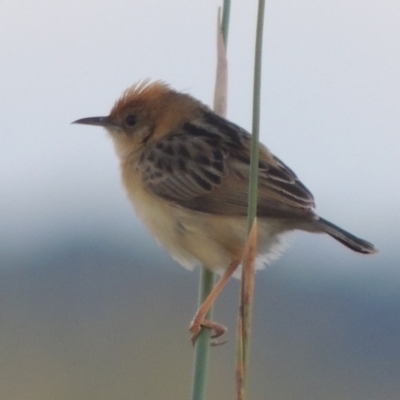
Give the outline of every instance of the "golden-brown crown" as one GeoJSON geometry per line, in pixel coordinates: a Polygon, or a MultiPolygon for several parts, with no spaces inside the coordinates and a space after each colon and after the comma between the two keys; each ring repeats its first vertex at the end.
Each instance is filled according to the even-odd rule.
{"type": "Polygon", "coordinates": [[[150,82],[148,79],[138,83],[125,91],[121,97],[116,102],[110,113],[110,119],[116,119],[130,112],[136,114],[150,126],[152,127],[153,135],[152,139],[156,140],[177,129],[185,123],[196,117],[205,107],[202,103],[198,101],[189,95],[175,91],[162,81],[150,82]]]}
{"type": "Polygon", "coordinates": [[[166,95],[167,93],[173,91],[166,83],[159,81],[151,82],[147,79],[135,84],[126,90],[122,95],[115,103],[110,114],[111,116],[118,115],[123,112],[126,108],[131,106],[136,103],[148,104],[158,100],[166,95]]]}

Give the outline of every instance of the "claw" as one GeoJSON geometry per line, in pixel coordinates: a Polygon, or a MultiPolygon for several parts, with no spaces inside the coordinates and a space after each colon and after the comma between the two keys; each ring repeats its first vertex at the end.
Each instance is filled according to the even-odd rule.
{"type": "Polygon", "coordinates": [[[199,323],[195,323],[194,319],[189,328],[190,333],[191,331],[191,341],[193,346],[195,345],[197,338],[201,330],[201,324],[199,323]]]}
{"type": "MultiPolygon", "coordinates": [[[[191,341],[194,346],[198,336],[200,332],[202,327],[215,331],[214,332],[211,337],[213,340],[221,336],[226,332],[227,328],[224,326],[216,322],[210,320],[204,319],[201,321],[196,321],[196,317],[192,322],[189,329],[191,333],[191,341]]],[[[221,342],[213,341],[212,344],[213,346],[218,345],[225,343],[226,342],[221,342]]]]}

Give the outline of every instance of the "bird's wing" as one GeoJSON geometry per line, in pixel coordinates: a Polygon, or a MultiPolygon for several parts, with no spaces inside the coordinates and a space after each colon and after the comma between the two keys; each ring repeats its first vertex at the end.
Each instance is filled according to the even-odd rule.
{"type": "MultiPolygon", "coordinates": [[[[250,161],[250,134],[234,124],[211,113],[197,122],[188,123],[180,130],[147,147],[140,160],[139,165],[145,186],[156,195],[189,209],[212,214],[243,216],[247,214],[249,165],[250,161]]],[[[278,217],[301,216],[311,213],[314,206],[313,196],[299,180],[292,170],[267,150],[264,146],[260,146],[258,211],[258,215],[262,217],[274,216],[278,217]]]]}

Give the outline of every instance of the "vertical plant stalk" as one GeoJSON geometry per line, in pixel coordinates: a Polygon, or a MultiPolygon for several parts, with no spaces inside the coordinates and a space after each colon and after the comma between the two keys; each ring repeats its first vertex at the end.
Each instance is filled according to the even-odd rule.
{"type": "Polygon", "coordinates": [[[247,392],[250,346],[252,316],[254,289],[254,268],[257,251],[257,221],[258,175],[259,149],[260,98],[261,94],[262,41],[263,37],[264,14],[265,8],[265,0],[259,0],[257,20],[255,54],[254,78],[253,95],[253,114],[250,169],[248,211],[248,224],[249,236],[244,255],[242,273],[241,296],[239,313],[238,330],[237,357],[237,366],[236,370],[237,382],[237,396],[238,400],[245,400],[247,392]]]}
{"type": "Polygon", "coordinates": [[[243,400],[246,398],[247,388],[247,382],[249,354],[251,326],[252,320],[252,308],[254,292],[254,283],[255,261],[257,253],[257,217],[255,219],[249,235],[244,252],[243,259],[240,304],[237,333],[238,334],[237,353],[237,365],[236,369],[237,389],[237,400],[243,400]]]}
{"type": "MultiPolygon", "coordinates": [[[[201,400],[205,399],[208,366],[210,349],[210,332],[206,329],[203,328],[198,336],[195,347],[194,369],[193,374],[192,400],[201,400]]],[[[201,305],[213,288],[214,282],[214,274],[204,267],[201,270],[199,286],[199,294],[198,303],[201,305]]],[[[212,309],[211,308],[206,317],[212,319],[212,309]]]]}
{"type": "MultiPolygon", "coordinates": [[[[227,107],[227,65],[226,50],[228,34],[230,10],[230,0],[224,0],[222,20],[221,25],[221,13],[219,8],[218,13],[217,38],[217,66],[214,99],[214,111],[221,116],[225,116],[227,107]]],[[[202,329],[196,341],[195,350],[192,395],[192,400],[204,400],[205,398],[210,348],[210,333],[208,329],[202,329]]],[[[201,276],[199,286],[199,297],[198,301],[199,307],[203,303],[212,289],[214,284],[214,274],[204,266],[201,271],[201,276]]],[[[211,308],[206,317],[208,319],[212,319],[212,310],[211,308]]]]}

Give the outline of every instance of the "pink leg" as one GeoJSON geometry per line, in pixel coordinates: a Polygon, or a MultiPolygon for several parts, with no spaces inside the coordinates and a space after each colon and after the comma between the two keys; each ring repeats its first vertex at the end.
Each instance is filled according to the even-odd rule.
{"type": "Polygon", "coordinates": [[[214,335],[211,337],[216,338],[222,335],[226,330],[224,326],[212,321],[205,319],[207,313],[219,295],[229,279],[239,266],[240,261],[233,261],[229,266],[220,279],[216,284],[206,299],[196,312],[192,321],[189,329],[191,333],[191,340],[194,346],[196,341],[202,327],[206,327],[215,331],[214,335]]]}

